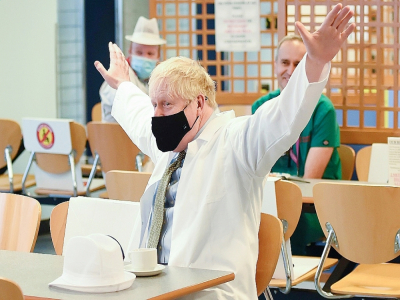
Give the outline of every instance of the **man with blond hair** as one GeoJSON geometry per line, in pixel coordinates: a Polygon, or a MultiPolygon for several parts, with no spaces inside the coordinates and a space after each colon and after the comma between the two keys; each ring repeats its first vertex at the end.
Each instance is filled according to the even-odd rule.
{"type": "Polygon", "coordinates": [[[118,89],[115,99],[112,114],[139,148],[153,160],[156,165],[141,201],[142,230],[141,235],[141,247],[157,247],[159,263],[175,266],[222,270],[235,272],[235,280],[192,294],[195,299],[257,299],[255,280],[263,183],[272,166],[284,151],[293,144],[310,117],[328,78],[330,62],[354,28],[355,24],[347,25],[353,14],[348,7],[338,4],[331,11],[318,31],[311,35],[300,22],[295,24],[303,37],[308,53],[304,57],[288,85],[277,101],[272,101],[258,110],[253,116],[235,118],[233,111],[218,114],[216,107],[214,82],[198,62],[182,57],[168,59],[154,69],[149,82],[150,99],[130,82],[127,76],[127,66],[123,54],[116,45],[109,44],[111,63],[108,71],[96,60],[95,66],[110,85],[118,89]]]}

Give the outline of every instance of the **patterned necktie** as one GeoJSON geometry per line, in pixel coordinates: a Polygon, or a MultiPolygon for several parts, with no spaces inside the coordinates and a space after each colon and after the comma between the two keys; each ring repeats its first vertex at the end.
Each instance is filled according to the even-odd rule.
{"type": "Polygon", "coordinates": [[[158,244],[164,217],[164,206],[166,191],[168,186],[170,182],[171,176],[180,166],[183,159],[185,158],[186,152],[182,150],[179,154],[176,160],[170,164],[164,173],[159,183],[155,199],[151,226],[150,227],[149,237],[147,245],[147,248],[156,248],[158,244]]]}

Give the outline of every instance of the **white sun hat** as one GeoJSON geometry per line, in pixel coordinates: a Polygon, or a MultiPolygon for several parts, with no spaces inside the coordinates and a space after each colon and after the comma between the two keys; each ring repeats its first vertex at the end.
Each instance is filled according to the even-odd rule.
{"type": "Polygon", "coordinates": [[[126,39],[139,44],[148,45],[159,45],[166,44],[166,40],[160,38],[158,26],[156,18],[148,19],[144,17],[140,16],[136,24],[134,31],[132,35],[126,35],[125,37],[126,39]]]}
{"type": "Polygon", "coordinates": [[[86,236],[79,236],[73,237],[69,240],[64,252],[64,263],[62,276],[50,283],[49,286],[62,288],[75,291],[95,293],[102,293],[120,291],[129,288],[132,284],[136,276],[132,273],[124,271],[123,257],[119,243],[113,238],[109,236],[101,234],[93,234],[86,236]]]}

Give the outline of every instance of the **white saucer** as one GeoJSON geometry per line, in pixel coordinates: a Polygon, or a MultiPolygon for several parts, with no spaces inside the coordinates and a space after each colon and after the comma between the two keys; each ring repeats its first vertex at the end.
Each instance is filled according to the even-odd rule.
{"type": "Polygon", "coordinates": [[[135,274],[136,276],[141,277],[148,276],[152,276],[160,274],[165,268],[165,266],[163,265],[157,264],[155,268],[152,270],[141,270],[139,271],[134,269],[132,265],[133,264],[129,264],[124,266],[125,271],[131,272],[135,274]]]}

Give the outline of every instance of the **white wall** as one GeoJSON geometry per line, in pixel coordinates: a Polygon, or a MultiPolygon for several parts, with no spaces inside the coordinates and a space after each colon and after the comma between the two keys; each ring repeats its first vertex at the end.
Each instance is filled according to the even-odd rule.
{"type": "MultiPolygon", "coordinates": [[[[21,123],[22,117],[44,117],[55,118],[57,113],[56,88],[56,38],[57,4],[56,0],[0,0],[0,80],[0,118],[9,118],[21,123]]],[[[25,168],[29,155],[26,150],[17,160],[14,171],[21,174],[25,168]]]]}
{"type": "Polygon", "coordinates": [[[8,118],[13,119],[20,123],[23,117],[56,117],[56,37],[57,5],[56,0],[0,0],[0,34],[1,38],[0,57],[0,118],[8,118]]]}

